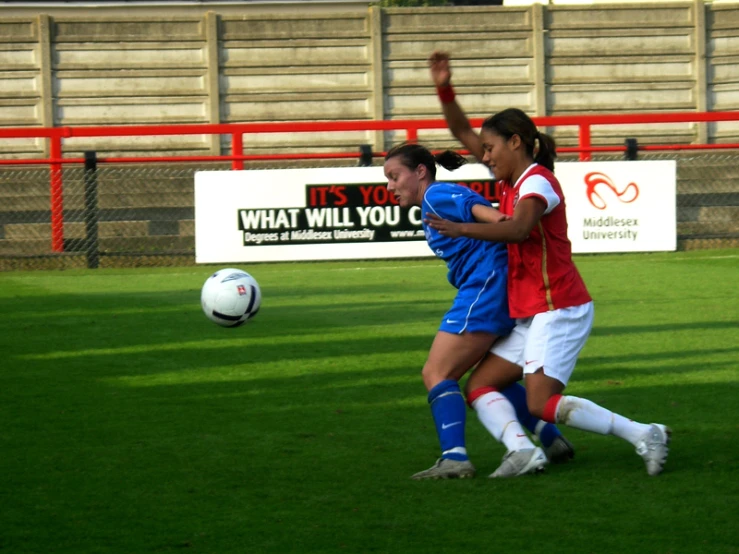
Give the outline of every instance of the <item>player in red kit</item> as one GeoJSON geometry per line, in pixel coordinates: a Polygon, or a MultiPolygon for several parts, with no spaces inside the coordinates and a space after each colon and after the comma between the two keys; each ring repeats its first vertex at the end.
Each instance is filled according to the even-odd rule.
{"type": "MultiPolygon", "coordinates": [[[[484,121],[479,135],[473,131],[464,113],[455,100],[447,54],[436,52],[430,58],[431,71],[450,131],[504,184],[500,210],[509,219],[496,223],[459,223],[424,214],[429,226],[450,237],[466,237],[508,243],[509,272],[508,281],[509,310],[516,323],[512,333],[494,344],[489,354],[478,367],[475,380],[466,390],[468,403],[480,414],[480,403],[485,405],[483,422],[490,430],[502,426],[505,401],[497,391],[524,377],[529,411],[543,420],[605,435],[613,434],[630,442],[644,461],[649,475],[659,475],[667,458],[670,431],[665,425],[639,423],[612,412],[588,400],[563,394],[592,326],[594,313],[593,302],[573,261],[567,231],[565,200],[560,185],[553,172],[556,153],[554,140],[537,129],[533,121],[521,110],[510,108],[495,114],[484,121]]],[[[530,452],[508,451],[494,476],[515,476],[527,473],[530,452]]]]}

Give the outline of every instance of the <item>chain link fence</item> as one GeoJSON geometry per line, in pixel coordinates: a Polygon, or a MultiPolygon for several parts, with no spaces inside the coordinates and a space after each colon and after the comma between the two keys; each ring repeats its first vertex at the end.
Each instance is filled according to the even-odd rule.
{"type": "MultiPolygon", "coordinates": [[[[168,165],[130,164],[114,166],[100,164],[94,172],[81,166],[65,166],[61,175],[63,195],[52,193],[49,167],[0,166],[0,270],[194,265],[194,173],[201,170],[230,170],[227,164],[168,165]]],[[[678,249],[739,247],[739,153],[682,155],[670,154],[641,154],[638,159],[677,159],[677,217],[678,249]]],[[[622,156],[602,156],[594,156],[594,160],[622,160],[622,156]]],[[[335,165],[356,165],[356,161],[348,161],[335,165]]]]}

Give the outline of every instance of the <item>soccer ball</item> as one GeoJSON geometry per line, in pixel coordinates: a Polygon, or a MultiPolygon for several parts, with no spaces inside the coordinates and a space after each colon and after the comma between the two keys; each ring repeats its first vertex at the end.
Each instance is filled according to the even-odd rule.
{"type": "Polygon", "coordinates": [[[204,313],[212,321],[224,327],[238,327],[256,315],[261,305],[261,292],[257,281],[248,273],[240,269],[226,268],[216,272],[205,281],[201,293],[201,302],[204,313]]]}

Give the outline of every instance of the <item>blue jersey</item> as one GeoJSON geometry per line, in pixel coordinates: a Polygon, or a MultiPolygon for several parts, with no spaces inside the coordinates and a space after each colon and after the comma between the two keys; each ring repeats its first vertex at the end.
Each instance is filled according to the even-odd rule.
{"type": "MultiPolygon", "coordinates": [[[[428,245],[435,254],[446,262],[448,269],[448,280],[458,290],[476,269],[491,268],[507,268],[507,248],[505,244],[463,237],[454,238],[446,237],[424,223],[423,227],[428,245]]],[[[459,222],[475,222],[471,208],[477,204],[492,206],[485,198],[468,188],[460,185],[442,182],[433,182],[425,192],[422,204],[422,215],[432,213],[450,221],[459,222]]]]}

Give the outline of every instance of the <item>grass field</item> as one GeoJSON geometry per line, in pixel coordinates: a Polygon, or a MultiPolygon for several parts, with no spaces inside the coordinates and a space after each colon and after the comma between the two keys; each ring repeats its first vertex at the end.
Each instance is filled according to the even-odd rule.
{"type": "Polygon", "coordinates": [[[189,552],[212,553],[650,553],[739,553],[739,418],[739,250],[706,251],[576,258],[596,303],[596,324],[568,390],[640,421],[668,423],[674,431],[671,453],[664,474],[650,479],[631,445],[614,438],[565,429],[578,452],[573,463],[549,468],[545,474],[503,481],[485,479],[504,454],[470,412],[467,445],[479,473],[474,480],[414,482],[408,476],[434,463],[439,449],[419,373],[432,338],[453,294],[441,264],[435,260],[256,265],[247,268],[260,282],[264,297],[260,315],[243,327],[225,330],[208,321],[199,308],[199,289],[214,267],[45,272],[0,273],[0,551],[12,553],[110,553],[189,552]]]}

